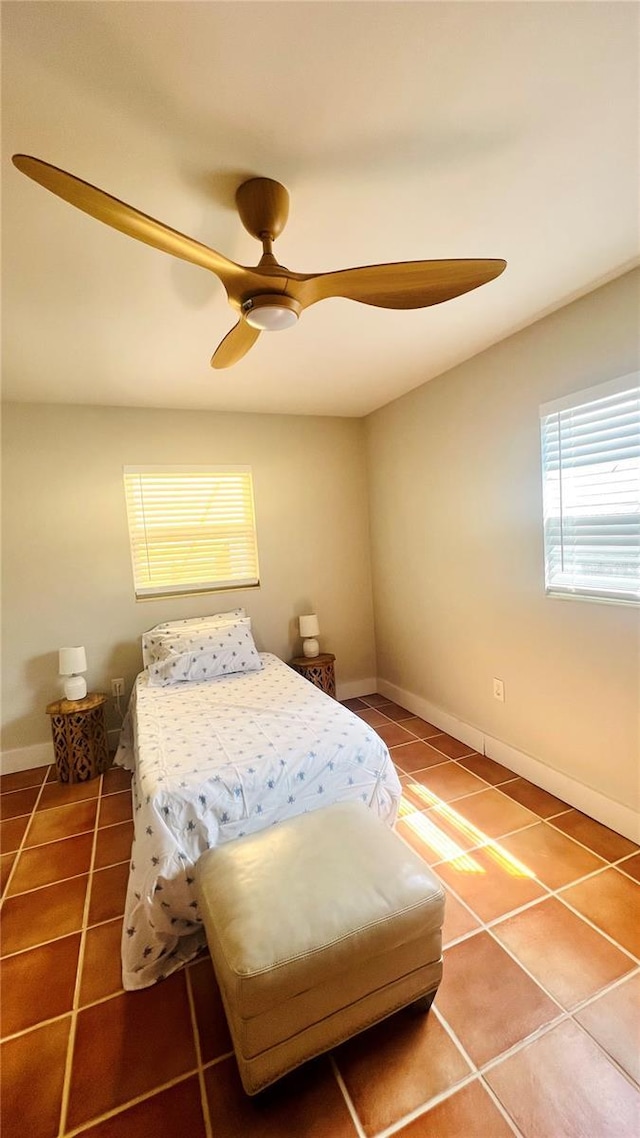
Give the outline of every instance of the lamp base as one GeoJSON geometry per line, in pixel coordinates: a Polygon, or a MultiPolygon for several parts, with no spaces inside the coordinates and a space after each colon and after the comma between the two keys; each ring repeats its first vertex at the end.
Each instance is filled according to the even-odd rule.
{"type": "Polygon", "coordinates": [[[305,657],[310,658],[318,656],[320,651],[319,642],[316,638],[305,638],[303,641],[303,653],[305,657]]]}
{"type": "Polygon", "coordinates": [[[84,675],[72,675],[65,677],[64,688],[65,698],[70,701],[75,701],[83,699],[87,693],[87,685],[84,675]]]}

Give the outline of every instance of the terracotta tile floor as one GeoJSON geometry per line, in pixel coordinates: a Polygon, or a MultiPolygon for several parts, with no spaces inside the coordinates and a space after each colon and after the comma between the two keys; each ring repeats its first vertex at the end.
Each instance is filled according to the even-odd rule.
{"type": "Polygon", "coordinates": [[[392,1138],[639,1138],[640,1122],[640,854],[638,847],[379,694],[346,702],[389,743],[404,789],[398,833],[425,859],[447,888],[444,978],[429,1017],[407,1009],[288,1076],[255,1100],[241,1091],[215,977],[205,956],[151,989],[129,994],[122,991],[119,952],[132,827],[129,775],[115,769],[87,785],[59,787],[51,767],[7,776],[1,780],[2,1002],[3,1138],[53,1138],[75,1134],[106,1138],[392,1138]]]}

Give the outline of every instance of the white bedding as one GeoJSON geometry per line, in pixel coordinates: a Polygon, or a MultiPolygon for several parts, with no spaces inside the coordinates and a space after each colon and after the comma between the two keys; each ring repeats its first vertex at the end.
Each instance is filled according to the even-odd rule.
{"type": "Polygon", "coordinates": [[[299,814],[348,799],[360,798],[390,825],[395,822],[401,787],[386,745],[372,728],[270,654],[260,654],[264,667],[253,673],[161,688],[148,686],[146,672],[138,676],[115,762],[134,770],[133,786],[135,831],[122,941],[123,985],[128,990],[143,988],[166,976],[197,953],[205,941],[193,888],[193,870],[198,857],[207,849],[299,814]]]}

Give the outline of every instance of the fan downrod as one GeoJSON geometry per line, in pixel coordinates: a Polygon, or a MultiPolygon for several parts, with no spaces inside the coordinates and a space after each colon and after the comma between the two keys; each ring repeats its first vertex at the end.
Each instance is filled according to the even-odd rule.
{"type": "Polygon", "coordinates": [[[256,177],[246,181],[239,186],[235,195],[238,212],[243,225],[251,235],[261,241],[266,238],[273,242],[283,230],[287,222],[289,210],[289,194],[285,187],[278,182],[268,178],[256,177]]]}

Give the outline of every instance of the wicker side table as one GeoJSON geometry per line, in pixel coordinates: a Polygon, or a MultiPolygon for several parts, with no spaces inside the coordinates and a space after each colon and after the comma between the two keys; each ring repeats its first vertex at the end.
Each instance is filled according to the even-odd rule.
{"type": "Polygon", "coordinates": [[[322,653],[315,657],[298,656],[289,661],[289,666],[327,694],[335,698],[336,691],[334,667],[335,655],[328,653],[322,653]]]}
{"type": "Polygon", "coordinates": [[[101,693],[90,693],[84,699],[73,701],[62,699],[47,705],[46,712],[51,718],[51,723],[58,779],[62,783],[73,783],[87,781],[104,772],[109,766],[108,744],[104,718],[104,707],[108,698],[101,693]]]}

